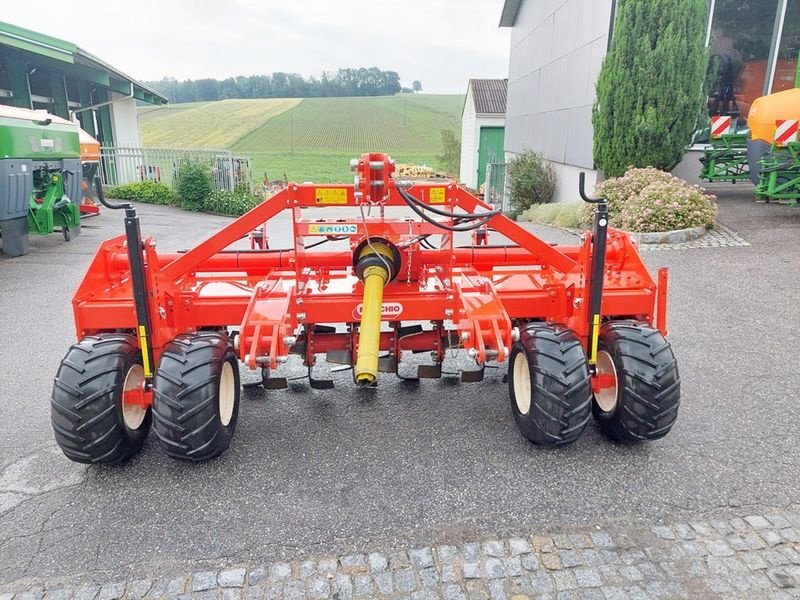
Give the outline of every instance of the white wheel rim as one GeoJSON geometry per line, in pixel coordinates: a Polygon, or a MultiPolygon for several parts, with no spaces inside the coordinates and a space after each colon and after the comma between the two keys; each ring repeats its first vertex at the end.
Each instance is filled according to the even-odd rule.
{"type": "Polygon", "coordinates": [[[232,366],[229,361],[224,361],[220,378],[219,395],[219,412],[220,420],[223,426],[228,426],[231,422],[234,410],[235,398],[235,380],[232,366]]]}
{"type": "Polygon", "coordinates": [[[513,384],[515,403],[520,414],[526,415],[529,413],[531,404],[531,385],[530,372],[527,358],[524,352],[521,352],[516,355],[513,366],[513,384]]]}
{"type": "Polygon", "coordinates": [[[600,409],[604,412],[610,412],[617,406],[618,386],[618,381],[616,369],[611,355],[607,351],[599,350],[597,358],[597,363],[596,367],[598,376],[608,375],[613,376],[613,385],[609,387],[602,387],[595,395],[595,399],[600,409]]]}
{"type": "Polygon", "coordinates": [[[129,403],[125,403],[125,392],[139,388],[141,388],[145,380],[144,371],[142,365],[134,364],[127,372],[123,386],[122,415],[125,426],[131,430],[136,430],[143,424],[148,409],[139,404],[129,403]]]}

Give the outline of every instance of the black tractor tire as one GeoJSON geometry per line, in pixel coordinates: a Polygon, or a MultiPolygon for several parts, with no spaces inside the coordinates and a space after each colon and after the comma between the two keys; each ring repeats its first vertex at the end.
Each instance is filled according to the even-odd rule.
{"type": "Polygon", "coordinates": [[[152,421],[151,408],[134,410],[134,418],[123,407],[123,389],[132,376],[141,382],[144,377],[139,349],[135,337],[124,334],[105,334],[96,336],[88,336],[72,346],[61,363],[55,378],[51,401],[51,421],[56,441],[66,456],[77,463],[114,464],[126,460],[140,449],[147,437],[152,421]]]}
{"type": "Polygon", "coordinates": [[[196,334],[181,334],[164,348],[154,380],[154,399],[153,404],[156,435],[166,453],[173,458],[198,462],[213,458],[223,453],[229,446],[237,423],[240,396],[240,381],[237,357],[227,335],[215,332],[204,332],[196,334]]]}
{"type": "Polygon", "coordinates": [[[591,381],[586,355],[580,341],[573,331],[561,326],[553,326],[543,323],[528,324],[521,331],[519,341],[514,343],[509,360],[508,381],[512,412],[520,431],[525,438],[536,444],[546,446],[557,446],[572,443],[578,439],[591,419],[591,381]]]}
{"type": "Polygon", "coordinates": [[[594,415],[604,434],[612,440],[629,443],[659,439],[668,433],[676,421],[680,402],[680,380],[676,360],[670,345],[660,331],[646,324],[633,321],[610,321],[602,326],[599,337],[598,369],[602,372],[614,372],[616,393],[612,391],[609,400],[600,402],[597,394],[592,406],[594,415]]]}

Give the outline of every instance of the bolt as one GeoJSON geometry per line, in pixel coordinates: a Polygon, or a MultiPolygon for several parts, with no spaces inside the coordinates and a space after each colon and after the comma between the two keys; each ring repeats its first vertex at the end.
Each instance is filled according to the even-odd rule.
{"type": "Polygon", "coordinates": [[[156,248],[157,244],[156,240],[155,239],[151,239],[149,243],[149,246],[152,248],[156,248]]]}
{"type": "Polygon", "coordinates": [[[453,310],[451,309],[445,309],[444,314],[447,319],[452,318],[453,314],[453,310]]]}
{"type": "Polygon", "coordinates": [[[297,338],[293,336],[284,336],[283,341],[284,345],[289,346],[289,347],[295,344],[297,340],[297,338]]]}
{"type": "Polygon", "coordinates": [[[573,306],[577,309],[581,307],[582,305],[582,299],[580,298],[575,298],[575,300],[573,302],[573,306]]]}
{"type": "Polygon", "coordinates": [[[468,356],[471,358],[476,358],[478,353],[476,349],[474,348],[470,348],[467,352],[468,356]]]}
{"type": "Polygon", "coordinates": [[[297,297],[296,300],[296,304],[300,305],[303,304],[303,298],[301,297],[297,297]]]}
{"type": "Polygon", "coordinates": [[[281,364],[286,363],[288,359],[288,356],[280,356],[277,358],[277,362],[281,364]]]}
{"type": "Polygon", "coordinates": [[[511,331],[511,337],[512,341],[516,342],[519,341],[520,337],[520,331],[518,327],[513,327],[511,331]]]}
{"type": "Polygon", "coordinates": [[[298,313],[297,312],[297,317],[298,321],[304,322],[306,318],[306,313],[302,312],[298,313]]]}
{"type": "Polygon", "coordinates": [[[166,317],[166,312],[164,308],[160,306],[159,307],[159,317],[160,315],[161,319],[165,319],[166,317]]]}
{"type": "Polygon", "coordinates": [[[462,341],[466,342],[467,341],[468,341],[470,337],[470,333],[469,331],[466,331],[462,332],[460,337],[462,341]]]}

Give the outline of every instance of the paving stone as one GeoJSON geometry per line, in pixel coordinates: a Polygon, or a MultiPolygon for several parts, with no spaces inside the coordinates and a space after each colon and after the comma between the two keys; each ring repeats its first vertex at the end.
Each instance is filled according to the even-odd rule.
{"type": "Polygon", "coordinates": [[[602,564],[602,560],[601,555],[599,551],[594,549],[586,549],[580,551],[580,555],[582,560],[582,563],[587,566],[598,566],[602,564]]]}
{"type": "Polygon", "coordinates": [[[762,516],[756,515],[754,516],[743,517],[745,521],[756,530],[762,530],[772,528],[772,524],[765,518],[762,516]]]}
{"type": "Polygon", "coordinates": [[[436,554],[439,561],[443,564],[447,564],[455,562],[459,557],[459,553],[458,549],[454,546],[450,545],[441,545],[436,547],[436,554]]]}
{"type": "Polygon", "coordinates": [[[791,522],[783,516],[779,515],[766,515],[766,517],[772,524],[776,528],[780,529],[788,527],[791,527],[791,522]]]}
{"type": "Polygon", "coordinates": [[[620,587],[612,586],[603,586],[602,589],[604,596],[606,600],[627,600],[628,596],[624,590],[620,587]]]}
{"type": "Polygon", "coordinates": [[[706,582],[710,589],[714,592],[718,594],[723,594],[732,593],[733,589],[725,580],[718,577],[710,577],[706,582]]]}
{"type": "Polygon", "coordinates": [[[771,581],[780,588],[792,588],[797,587],[793,577],[789,575],[782,569],[769,569],[765,572],[771,581]]]}
{"type": "Polygon", "coordinates": [[[239,569],[233,569],[220,572],[218,576],[218,582],[219,586],[226,588],[239,587],[243,587],[246,573],[244,567],[239,569]]]}
{"type": "Polygon", "coordinates": [[[562,568],[560,559],[558,555],[552,554],[542,554],[540,558],[543,566],[547,569],[555,571],[562,568]]]}
{"type": "Polygon", "coordinates": [[[419,575],[420,581],[423,587],[428,588],[435,588],[438,584],[439,580],[439,576],[437,571],[435,567],[429,567],[420,570],[419,575]]]}
{"type": "Polygon", "coordinates": [[[483,576],[482,565],[478,562],[465,562],[463,565],[463,575],[465,579],[479,579],[483,576]]]}
{"type": "Polygon", "coordinates": [[[505,582],[502,580],[493,580],[488,582],[489,595],[491,600],[508,600],[509,596],[506,592],[505,586],[505,582]]]}
{"type": "Polygon", "coordinates": [[[547,553],[555,552],[556,548],[552,538],[548,536],[534,536],[531,541],[534,548],[536,552],[540,552],[547,553]]]}
{"type": "Polygon", "coordinates": [[[417,586],[414,572],[410,570],[404,569],[405,570],[400,570],[394,573],[394,582],[396,589],[402,592],[410,593],[415,590],[417,586]]]}
{"type": "Polygon", "coordinates": [[[800,530],[793,528],[787,528],[780,530],[781,536],[787,541],[792,543],[796,543],[800,544],[800,530]]]}
{"type": "Polygon", "coordinates": [[[621,552],[621,556],[622,562],[627,565],[632,565],[642,561],[646,560],[646,555],[641,550],[635,549],[632,549],[621,552]]]}
{"type": "Polygon", "coordinates": [[[522,575],[523,573],[521,561],[519,557],[511,557],[502,560],[505,572],[505,577],[517,577],[522,575]]]}
{"type": "Polygon", "coordinates": [[[264,566],[259,566],[249,572],[248,577],[248,585],[253,586],[258,585],[264,582],[268,579],[268,567],[264,566]]]}
{"type": "Polygon", "coordinates": [[[731,556],[735,554],[734,551],[728,543],[723,540],[713,539],[705,542],[707,548],[710,555],[715,556],[731,556]]]}
{"type": "Polygon", "coordinates": [[[555,585],[557,591],[571,590],[577,588],[578,585],[575,574],[571,571],[563,570],[555,572],[552,574],[555,585]]]}
{"type": "Polygon", "coordinates": [[[601,549],[599,551],[602,559],[604,563],[611,564],[622,564],[622,558],[619,553],[619,552],[615,550],[601,549]]]}
{"type": "Polygon", "coordinates": [[[0,593],[0,600],[12,600],[15,594],[6,592],[7,593],[0,593]]]}
{"type": "Polygon", "coordinates": [[[353,591],[355,597],[373,597],[375,592],[375,587],[372,578],[366,574],[356,574],[353,579],[353,591]]]}
{"type": "Polygon", "coordinates": [[[790,562],[796,565],[800,565],[800,553],[788,546],[785,546],[778,549],[778,553],[779,552],[785,556],[790,562]]]}
{"type": "Polygon", "coordinates": [[[506,573],[504,564],[502,560],[497,558],[487,558],[485,562],[485,571],[487,579],[497,579],[505,576],[506,573]]]}
{"type": "Polygon", "coordinates": [[[782,566],[788,564],[789,560],[785,556],[773,549],[769,549],[765,550],[759,551],[760,554],[766,561],[770,566],[782,566]]]}
{"type": "Polygon", "coordinates": [[[675,540],[676,538],[675,534],[670,527],[663,525],[657,525],[653,527],[652,526],[652,530],[659,538],[667,540],[675,540]]]}
{"type": "Polygon", "coordinates": [[[680,546],[684,552],[685,556],[690,557],[694,557],[696,558],[706,556],[708,553],[707,549],[703,545],[698,542],[694,541],[681,542],[680,546]]]}
{"type": "MultiPolygon", "coordinates": [[[[75,600],[94,600],[99,593],[99,586],[94,586],[88,585],[86,586],[82,586],[75,590],[72,597],[75,600]]],[[[21,597],[19,594],[14,598],[17,600],[21,597]]],[[[21,600],[25,600],[24,596],[21,600]]],[[[34,600],[29,598],[26,600],[34,600]]]]}
{"type": "Polygon", "coordinates": [[[537,555],[533,554],[525,554],[520,557],[520,561],[523,568],[528,571],[534,571],[538,570],[541,566],[540,560],[537,555]]]}
{"type": "Polygon", "coordinates": [[[215,589],[217,586],[217,576],[216,572],[210,571],[200,572],[192,574],[191,583],[191,592],[198,592],[215,589]]]}
{"type": "Polygon", "coordinates": [[[628,566],[624,566],[619,569],[620,574],[626,578],[631,581],[643,581],[644,577],[640,570],[635,566],[630,565],[628,566]]]}
{"type": "Polygon", "coordinates": [[[748,524],[741,518],[734,518],[729,521],[731,525],[736,531],[743,532],[749,532],[750,528],[748,524]]]}
{"type": "Polygon", "coordinates": [[[489,600],[489,593],[486,585],[483,581],[473,580],[465,582],[466,593],[469,600],[489,600]]]}
{"type": "Polygon", "coordinates": [[[559,549],[572,549],[573,545],[568,534],[556,534],[552,536],[554,545],[559,549]]]}
{"type": "Polygon", "coordinates": [[[430,590],[422,590],[411,593],[411,600],[440,600],[440,596],[436,591],[430,590]]]}
{"type": "Polygon", "coordinates": [[[393,589],[393,578],[391,573],[387,572],[381,572],[373,575],[373,581],[376,587],[381,594],[387,595],[392,593],[393,589]]]}
{"type": "Polygon", "coordinates": [[[25,592],[21,592],[11,596],[15,598],[23,600],[42,600],[44,597],[44,592],[38,591],[35,592],[31,591],[27,591],[25,592]]]}
{"type": "Polygon", "coordinates": [[[582,533],[576,534],[570,534],[570,539],[574,548],[581,549],[586,549],[593,548],[594,544],[590,536],[582,533]]]}
{"type": "Polygon", "coordinates": [[[684,540],[692,540],[696,538],[695,530],[689,525],[685,523],[680,523],[673,526],[673,530],[678,538],[684,540]]]}
{"type": "MultiPolygon", "coordinates": [[[[69,600],[72,594],[71,590],[67,589],[48,589],[44,596],[44,600],[69,600]]],[[[7,593],[7,600],[10,600],[13,595],[7,593]]],[[[0,599],[6,594],[0,594],[0,599]]]]}
{"type": "Polygon", "coordinates": [[[467,600],[467,596],[462,590],[460,586],[454,585],[449,585],[443,589],[443,596],[444,600],[467,600]]]}
{"type": "MultiPolygon", "coordinates": [[[[265,598],[270,598],[266,594],[265,588],[261,585],[256,585],[254,586],[248,586],[245,592],[245,596],[246,600],[261,600],[265,598]]],[[[276,600],[282,600],[283,596],[282,591],[282,586],[277,591],[277,596],[276,600]]]]}
{"type": "Polygon", "coordinates": [[[505,552],[504,545],[502,541],[489,541],[482,544],[482,550],[484,555],[490,557],[501,557],[505,556],[505,552]]]}
{"type": "Polygon", "coordinates": [[[584,589],[579,591],[579,596],[580,600],[605,600],[605,596],[601,589],[584,589]]]}
{"type": "Polygon", "coordinates": [[[594,569],[578,568],[573,571],[578,587],[585,588],[598,587],[602,585],[602,579],[599,572],[594,569]]]}
{"type": "Polygon", "coordinates": [[[323,575],[329,575],[333,574],[337,571],[338,567],[338,561],[334,558],[326,558],[324,559],[318,560],[317,569],[318,572],[323,575]]]}
{"type": "Polygon", "coordinates": [[[512,577],[508,579],[508,594],[513,600],[524,594],[524,597],[528,597],[534,593],[534,589],[530,578],[522,576],[524,577],[512,577]]]}
{"type": "Polygon", "coordinates": [[[522,538],[511,538],[509,541],[509,548],[511,556],[514,557],[531,552],[531,547],[528,541],[522,538]]]}
{"type": "Polygon", "coordinates": [[[555,591],[555,583],[552,574],[542,573],[531,576],[531,583],[535,594],[536,593],[549,593],[555,591]]]}
{"type": "Polygon", "coordinates": [[[334,578],[331,583],[331,587],[334,597],[338,600],[349,600],[353,598],[353,587],[352,578],[349,574],[339,573],[334,578]]]}
{"type": "Polygon", "coordinates": [[[601,531],[596,532],[592,532],[590,536],[593,541],[595,545],[601,548],[610,548],[614,547],[614,543],[612,538],[608,533],[601,531]]]}
{"type": "Polygon", "coordinates": [[[711,522],[711,526],[720,534],[724,536],[728,535],[734,532],[733,528],[729,522],[720,520],[716,520],[711,522]]]}
{"type": "Polygon", "coordinates": [[[98,594],[97,600],[116,600],[122,598],[128,585],[124,582],[114,582],[102,586],[98,594]]]}
{"type": "Polygon", "coordinates": [[[274,582],[285,581],[291,578],[292,574],[292,569],[291,564],[284,562],[272,564],[270,571],[270,581],[274,582]]]}
{"type": "Polygon", "coordinates": [[[783,543],[783,539],[779,532],[774,530],[760,531],[760,536],[766,543],[769,547],[773,547],[783,543]]]}
{"type": "Polygon", "coordinates": [[[431,548],[421,548],[409,551],[409,556],[412,564],[415,568],[420,569],[431,567],[434,565],[433,553],[431,548]]]}
{"type": "Polygon", "coordinates": [[[469,543],[461,546],[461,550],[465,561],[469,561],[471,562],[479,560],[481,558],[480,551],[480,545],[476,543],[469,543]]]}
{"type": "Polygon", "coordinates": [[[701,578],[705,578],[708,574],[707,568],[702,561],[698,560],[694,560],[688,565],[687,572],[690,577],[701,578]]]}
{"type": "Polygon", "coordinates": [[[140,600],[145,597],[154,584],[151,580],[136,580],[129,584],[126,594],[126,598],[133,600],[140,600]]]}
{"type": "Polygon", "coordinates": [[[241,600],[243,592],[242,587],[236,588],[227,588],[223,589],[222,596],[222,600],[241,600]]]}
{"type": "Polygon", "coordinates": [[[283,600],[305,600],[305,591],[303,582],[297,581],[288,581],[283,587],[283,600]]]}
{"type": "Polygon", "coordinates": [[[322,599],[327,598],[330,593],[330,582],[327,577],[317,576],[308,580],[306,585],[307,589],[307,597],[314,599],[322,599]]]}
{"type": "Polygon", "coordinates": [[[343,573],[350,574],[367,571],[367,562],[365,556],[362,554],[352,554],[340,558],[339,561],[341,565],[341,569],[343,573]]]}
{"type": "Polygon", "coordinates": [[[454,583],[458,582],[458,578],[454,564],[443,565],[440,573],[442,583],[454,583]]]}
{"type": "Polygon", "coordinates": [[[704,522],[691,522],[690,525],[700,536],[705,537],[712,535],[713,531],[709,524],[704,522]]]}
{"type": "Polygon", "coordinates": [[[579,552],[575,550],[561,550],[558,554],[561,560],[561,563],[564,568],[568,568],[582,565],[583,561],[581,556],[579,552]]]}
{"type": "Polygon", "coordinates": [[[367,560],[369,567],[370,572],[375,573],[383,572],[387,569],[388,565],[388,557],[380,553],[374,552],[367,555],[367,560]]]}

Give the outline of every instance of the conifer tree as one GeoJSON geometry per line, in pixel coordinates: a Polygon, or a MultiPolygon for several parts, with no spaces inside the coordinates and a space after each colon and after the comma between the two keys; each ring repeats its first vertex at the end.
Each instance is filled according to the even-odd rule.
{"type": "Polygon", "coordinates": [[[680,162],[696,128],[698,117],[706,100],[704,86],[708,60],[705,39],[708,15],[708,0],[619,0],[610,51],[606,56],[597,83],[597,98],[593,111],[594,141],[594,160],[607,177],[621,176],[629,166],[645,167],[652,166],[669,171],[680,162]]]}

